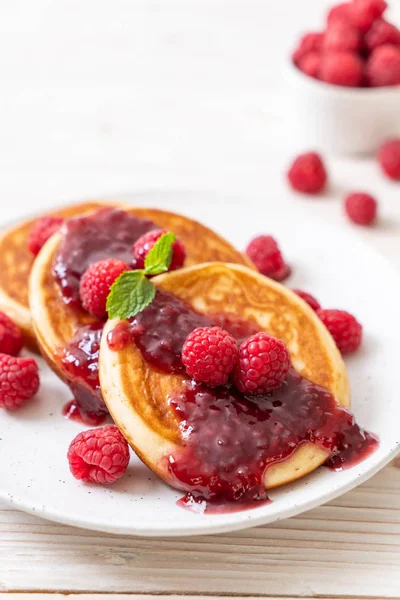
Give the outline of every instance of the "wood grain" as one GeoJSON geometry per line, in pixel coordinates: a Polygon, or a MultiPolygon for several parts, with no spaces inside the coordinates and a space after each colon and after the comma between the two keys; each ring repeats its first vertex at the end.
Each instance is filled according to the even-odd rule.
{"type": "Polygon", "coordinates": [[[0,506],[0,591],[43,591],[162,594],[257,595],[284,597],[355,597],[398,598],[400,591],[400,470],[392,464],[364,485],[327,505],[286,521],[242,532],[204,537],[165,539],[152,539],[105,535],[58,525],[0,506]]]}
{"type": "MultiPolygon", "coordinates": [[[[105,598],[112,600],[182,600],[182,595],[176,595],[128,594],[114,593],[82,594],[68,594],[68,600],[105,600],[105,598]]],[[[58,593],[51,594],[41,593],[20,593],[0,593],[0,600],[41,600],[50,596],[51,600],[65,600],[66,595],[58,593]]],[[[191,595],[189,600],[226,600],[229,596],[211,596],[191,595]]],[[[263,596],[263,600],[296,600],[300,597],[276,596],[263,596]]],[[[254,600],[260,596],[240,596],[234,595],[230,597],[236,600],[254,600]]],[[[315,600],[315,595],[314,598],[302,596],[300,600],[315,600]]],[[[318,600],[332,600],[332,598],[318,596],[318,600]]],[[[380,600],[382,599],[369,597],[368,600],[380,600]]],[[[355,596],[346,600],[358,600],[355,596]]]]}

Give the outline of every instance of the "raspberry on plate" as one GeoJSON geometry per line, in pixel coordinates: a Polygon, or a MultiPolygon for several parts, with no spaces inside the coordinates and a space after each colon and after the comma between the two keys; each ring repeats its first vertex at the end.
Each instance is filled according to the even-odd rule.
{"type": "Polygon", "coordinates": [[[367,62],[366,69],[367,80],[370,86],[374,87],[391,86],[400,84],[400,47],[390,44],[384,44],[374,49],[367,62]]]}
{"type": "Polygon", "coordinates": [[[345,199],[345,211],[350,220],[359,225],[367,226],[373,224],[376,218],[377,210],[377,202],[372,196],[366,193],[350,193],[345,199]]]}
{"type": "Polygon", "coordinates": [[[323,190],[327,181],[327,173],[321,156],[315,152],[310,152],[299,155],[294,161],[290,167],[287,176],[292,188],[299,192],[309,194],[317,194],[323,190]]]}
{"type": "Polygon", "coordinates": [[[324,51],[352,51],[356,52],[360,50],[362,42],[360,32],[350,24],[342,21],[337,20],[328,26],[327,30],[324,37],[323,46],[324,51]]]}
{"type": "Polygon", "coordinates": [[[2,353],[17,356],[23,347],[23,340],[21,332],[19,328],[7,315],[0,311],[0,353],[2,353]]]}
{"type": "Polygon", "coordinates": [[[316,311],[321,308],[321,306],[317,299],[314,296],[307,292],[305,292],[299,289],[292,289],[292,291],[298,295],[300,297],[315,311],[316,311]]]}
{"type": "Polygon", "coordinates": [[[38,366],[36,362],[33,358],[23,357],[19,358],[5,354],[0,354],[0,408],[4,408],[8,410],[13,410],[17,409],[36,394],[40,385],[38,373],[38,366]]]}
{"type": "Polygon", "coordinates": [[[36,220],[30,231],[27,242],[29,250],[36,256],[39,252],[45,243],[61,226],[64,220],[63,218],[55,216],[45,216],[36,220]]]}
{"type": "Polygon", "coordinates": [[[320,73],[320,79],[327,83],[348,87],[357,87],[362,84],[364,75],[364,64],[359,55],[354,52],[342,52],[330,52],[325,54],[321,60],[320,73]]]}
{"type": "Polygon", "coordinates": [[[320,53],[313,51],[303,56],[299,61],[298,65],[299,69],[307,75],[314,78],[318,78],[321,58],[320,53]]]}
{"type": "Polygon", "coordinates": [[[378,152],[378,159],[383,172],[390,178],[394,180],[400,180],[400,138],[394,138],[388,140],[382,144],[378,152]]]}
{"type": "Polygon", "coordinates": [[[284,342],[264,332],[260,332],[246,339],[239,347],[239,360],[233,371],[233,381],[239,391],[248,395],[257,395],[269,393],[280,387],[287,378],[290,366],[290,356],[288,351],[284,342]]]}
{"type": "Polygon", "coordinates": [[[126,471],[128,466],[130,457],[129,452],[129,447],[125,439],[116,426],[111,425],[101,427],[84,431],[78,434],[70,444],[67,456],[71,473],[75,478],[89,483],[104,484],[109,484],[113,483],[122,477],[126,471]]]}
{"type": "Polygon", "coordinates": [[[353,352],[359,348],[362,340],[362,327],[355,317],[346,311],[333,309],[319,309],[317,314],[331,334],[338,348],[343,355],[353,352]]]}
{"type": "Polygon", "coordinates": [[[351,21],[360,31],[367,32],[373,24],[375,20],[379,19],[387,8],[387,4],[385,0],[352,0],[351,9],[351,21]]]}
{"type": "Polygon", "coordinates": [[[290,269],[285,262],[281,252],[276,241],[272,236],[260,235],[253,239],[246,248],[246,254],[252,261],[260,273],[278,281],[281,281],[287,277],[290,273],[290,269]]]}
{"type": "Polygon", "coordinates": [[[182,353],[182,360],[187,372],[196,382],[205,383],[212,387],[225,384],[238,358],[238,351],[236,341],[228,332],[217,326],[212,327],[200,327],[193,330],[188,336],[183,346],[182,353]]]}
{"type": "Polygon", "coordinates": [[[124,262],[118,259],[111,258],[99,261],[91,265],[82,276],[80,283],[80,296],[83,308],[98,318],[103,319],[107,318],[106,304],[110,289],[115,280],[124,272],[129,270],[129,266],[124,262]]]}
{"type": "MultiPolygon", "coordinates": [[[[144,265],[145,258],[150,249],[154,246],[157,241],[168,230],[158,229],[150,231],[139,238],[134,244],[132,249],[135,262],[135,268],[142,269],[144,265]]],[[[185,247],[180,240],[176,239],[172,246],[172,257],[169,269],[169,271],[177,270],[183,266],[186,256],[186,252],[185,247]]]]}
{"type": "Polygon", "coordinates": [[[367,49],[371,51],[380,46],[386,44],[392,44],[400,47],[400,30],[392,24],[383,19],[378,19],[373,24],[364,37],[364,43],[367,49]]]}
{"type": "Polygon", "coordinates": [[[300,60],[307,54],[310,52],[317,52],[321,49],[322,45],[323,38],[323,34],[318,32],[309,32],[304,35],[301,39],[297,47],[292,56],[292,59],[295,64],[298,65],[300,60]]]}

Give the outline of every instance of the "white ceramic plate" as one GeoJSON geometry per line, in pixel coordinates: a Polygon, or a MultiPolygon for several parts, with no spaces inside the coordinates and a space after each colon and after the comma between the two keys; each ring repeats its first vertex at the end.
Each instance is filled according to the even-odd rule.
{"type": "Polygon", "coordinates": [[[69,473],[66,454],[69,443],[81,429],[80,424],[65,420],[61,414],[62,405],[71,398],[71,394],[44,363],[40,361],[42,386],[38,397],[21,410],[13,414],[2,411],[0,415],[0,497],[16,507],[48,519],[100,531],[151,536],[166,536],[220,532],[240,529],[292,516],[328,501],[358,485],[378,471],[395,455],[400,443],[399,357],[400,321],[398,317],[398,304],[400,296],[400,278],[392,266],[359,241],[356,234],[351,235],[309,218],[307,214],[294,208],[283,213],[267,214],[260,205],[251,209],[247,201],[229,200],[208,194],[152,193],[131,195],[128,200],[138,205],[150,205],[178,211],[200,220],[218,231],[240,248],[256,233],[269,232],[275,234],[293,268],[293,275],[287,285],[305,289],[315,294],[326,307],[343,308],[355,313],[366,329],[363,348],[347,361],[352,389],[352,408],[360,424],[378,434],[380,439],[379,450],[359,465],[339,474],[322,468],[298,482],[270,493],[272,503],[250,511],[213,515],[198,515],[175,506],[180,494],[162,483],[133,456],[127,475],[113,486],[99,487],[78,483],[69,473]]]}

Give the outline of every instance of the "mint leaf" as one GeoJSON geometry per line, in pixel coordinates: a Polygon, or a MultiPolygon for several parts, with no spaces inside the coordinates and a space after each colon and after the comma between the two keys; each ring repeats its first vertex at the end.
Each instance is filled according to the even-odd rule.
{"type": "Polygon", "coordinates": [[[116,280],[111,287],[106,306],[109,318],[115,318],[126,319],[134,316],[148,306],[153,300],[156,293],[156,289],[153,283],[147,279],[146,275],[156,275],[168,271],[172,257],[172,246],[176,239],[175,235],[171,232],[165,232],[157,241],[145,257],[144,269],[123,272],[116,280]]]}
{"type": "Polygon", "coordinates": [[[171,232],[166,232],[158,239],[154,246],[150,249],[145,258],[144,267],[145,267],[144,271],[146,275],[156,275],[168,271],[172,257],[172,246],[176,239],[175,235],[171,232]]]}
{"type": "Polygon", "coordinates": [[[119,276],[111,287],[106,306],[109,318],[115,318],[126,319],[134,316],[145,308],[153,301],[156,291],[155,286],[146,277],[143,270],[125,271],[119,276]]]}

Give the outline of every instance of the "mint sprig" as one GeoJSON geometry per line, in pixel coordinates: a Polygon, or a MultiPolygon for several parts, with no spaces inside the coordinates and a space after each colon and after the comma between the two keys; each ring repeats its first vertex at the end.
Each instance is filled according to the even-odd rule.
{"type": "Polygon", "coordinates": [[[168,271],[172,257],[172,246],[176,239],[175,235],[171,232],[166,232],[159,238],[154,246],[150,249],[145,258],[144,265],[145,275],[156,275],[168,271]]]}
{"type": "Polygon", "coordinates": [[[167,271],[171,263],[172,255],[172,246],[176,238],[174,234],[170,232],[165,232],[157,241],[154,246],[150,249],[145,258],[144,269],[141,269],[123,272],[116,280],[111,287],[106,306],[109,318],[113,318],[126,319],[134,316],[148,306],[153,301],[156,291],[154,284],[146,277],[149,275],[156,275],[167,271]]]}

